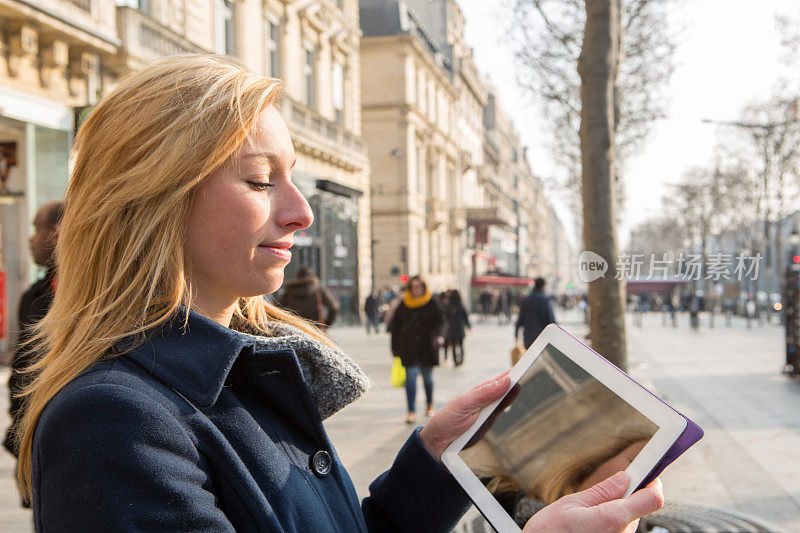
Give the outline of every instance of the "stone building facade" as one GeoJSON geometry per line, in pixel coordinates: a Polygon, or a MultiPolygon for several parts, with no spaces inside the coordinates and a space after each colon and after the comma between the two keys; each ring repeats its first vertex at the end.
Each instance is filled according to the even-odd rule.
{"type": "Polygon", "coordinates": [[[343,321],[357,321],[359,304],[370,289],[369,164],[361,134],[359,27],[357,0],[59,0],[5,0],[0,3],[0,165],[3,179],[0,195],[0,271],[5,272],[7,288],[0,334],[5,341],[14,333],[19,295],[38,276],[27,249],[31,218],[39,205],[64,195],[69,171],[69,154],[76,125],[127,70],[161,57],[186,52],[217,53],[235,56],[253,70],[285,80],[285,93],[281,110],[293,136],[298,157],[294,177],[311,202],[317,222],[297,239],[296,258],[286,274],[290,276],[301,262],[311,265],[341,301],[343,321]]]}
{"type": "Polygon", "coordinates": [[[376,286],[398,286],[402,275],[423,274],[438,291],[447,287],[468,291],[472,259],[467,250],[467,224],[469,199],[479,196],[478,169],[483,163],[483,139],[482,114],[487,94],[463,37],[463,15],[454,1],[362,1],[362,101],[364,136],[368,143],[372,174],[372,203],[374,280],[376,286]]]}
{"type": "Polygon", "coordinates": [[[251,68],[282,79],[286,85],[282,113],[292,134],[298,159],[292,178],[309,200],[315,215],[315,223],[307,231],[296,234],[293,260],[286,272],[287,280],[302,265],[311,266],[341,304],[340,315],[342,322],[358,321],[361,304],[371,289],[371,256],[369,162],[361,132],[361,76],[359,11],[357,0],[265,0],[254,0],[251,13],[242,13],[244,30],[235,34],[248,37],[239,39],[242,60],[251,68]],[[264,41],[252,40],[253,35],[261,35],[264,41]]]}
{"type": "Polygon", "coordinates": [[[398,286],[402,275],[423,274],[436,290],[456,287],[468,294],[472,280],[489,275],[502,276],[505,280],[543,275],[551,282],[558,278],[556,252],[556,217],[539,179],[535,177],[512,121],[502,108],[495,89],[480,76],[464,39],[464,18],[455,0],[361,0],[363,125],[372,169],[372,201],[374,281],[376,286],[398,286]]]}

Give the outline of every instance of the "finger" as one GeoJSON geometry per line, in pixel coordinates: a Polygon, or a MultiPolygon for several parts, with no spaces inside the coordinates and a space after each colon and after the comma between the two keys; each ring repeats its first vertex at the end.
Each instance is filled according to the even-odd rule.
{"type": "Polygon", "coordinates": [[[623,531],[623,533],[635,533],[638,529],[639,521],[638,519],[628,524],[628,525],[623,531]]]}
{"type": "Polygon", "coordinates": [[[508,391],[511,381],[509,377],[505,375],[494,381],[490,381],[478,388],[472,390],[462,395],[461,406],[470,411],[475,411],[480,409],[499,398],[508,391]]]}
{"type": "Polygon", "coordinates": [[[472,388],[469,392],[471,392],[481,388],[489,384],[500,380],[506,376],[510,373],[511,369],[508,369],[501,374],[496,377],[491,378],[472,388]]]}
{"type": "Polygon", "coordinates": [[[621,523],[612,524],[615,528],[620,528],[627,524],[656,511],[662,507],[664,503],[663,489],[660,480],[656,480],[655,482],[647,487],[636,492],[628,498],[612,501],[599,505],[598,508],[603,518],[613,521],[621,520],[621,523]]]}
{"type": "Polygon", "coordinates": [[[574,494],[570,498],[573,502],[584,507],[592,507],[621,498],[627,489],[630,481],[628,473],[621,471],[581,492],[574,494]]]}

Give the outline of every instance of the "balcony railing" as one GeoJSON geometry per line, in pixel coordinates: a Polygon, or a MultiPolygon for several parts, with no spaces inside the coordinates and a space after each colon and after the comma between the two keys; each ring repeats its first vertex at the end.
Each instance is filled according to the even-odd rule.
{"type": "Polygon", "coordinates": [[[365,152],[365,146],[363,141],[357,136],[348,131],[342,126],[321,116],[318,112],[296,101],[286,98],[285,100],[291,122],[295,125],[324,139],[338,147],[343,147],[361,153],[365,152]]]}
{"type": "Polygon", "coordinates": [[[487,226],[491,225],[500,226],[509,226],[513,225],[513,221],[503,210],[498,207],[482,207],[480,208],[467,208],[466,211],[467,224],[477,226],[487,226]]]}
{"type": "Polygon", "coordinates": [[[179,35],[167,29],[147,15],[129,7],[117,7],[118,25],[124,51],[141,60],[150,60],[170,55],[189,52],[204,52],[201,48],[179,35]]]}

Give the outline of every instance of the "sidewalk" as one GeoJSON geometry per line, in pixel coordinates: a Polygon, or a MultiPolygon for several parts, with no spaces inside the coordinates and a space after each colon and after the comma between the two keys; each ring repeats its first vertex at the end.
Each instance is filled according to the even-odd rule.
{"type": "MultiPolygon", "coordinates": [[[[16,489],[16,483],[13,477],[15,462],[14,458],[8,453],[4,447],[0,447],[0,533],[17,533],[33,531],[32,520],[32,513],[28,510],[20,507],[16,489]]],[[[4,438],[6,430],[9,424],[8,407],[8,393],[7,384],[9,372],[9,367],[0,367],[0,438],[4,438]]]]}
{"type": "MultiPolygon", "coordinates": [[[[783,331],[775,324],[747,330],[742,323],[708,330],[704,319],[700,333],[690,333],[684,319],[679,329],[662,326],[659,315],[645,316],[643,329],[628,325],[630,374],[705,428],[706,437],[662,475],[667,500],[726,508],[773,522],[788,531],[800,531],[800,384],[779,374],[783,359],[783,331]]],[[[366,396],[325,423],[361,497],[367,495],[369,482],[389,467],[397,451],[413,429],[405,424],[404,390],[389,385],[389,337],[385,334],[367,336],[362,328],[333,328],[330,335],[370,374],[375,386],[366,396]]],[[[435,372],[435,397],[438,408],[453,396],[507,368],[512,340],[512,326],[478,322],[467,338],[465,365],[459,368],[439,367],[435,372]]],[[[11,479],[12,459],[5,453],[0,453],[0,532],[23,532],[32,530],[30,513],[19,508],[11,479]]],[[[8,373],[0,369],[0,430],[7,426],[5,381],[8,373]]],[[[582,323],[564,318],[561,325],[579,337],[586,332],[582,323]]]]}
{"type": "MultiPolygon", "coordinates": [[[[746,330],[743,323],[709,329],[704,318],[699,333],[691,333],[684,319],[679,329],[662,326],[660,315],[648,315],[642,328],[627,324],[631,375],[706,429],[705,438],[666,470],[662,476],[667,500],[728,509],[774,523],[787,531],[800,531],[800,384],[780,375],[783,358],[783,332],[777,324],[746,330]]],[[[388,336],[368,337],[358,329],[333,329],[332,335],[365,369],[377,385],[364,399],[349,407],[326,424],[341,457],[351,473],[360,497],[367,495],[369,482],[387,467],[411,430],[404,427],[404,392],[389,385],[388,336]]],[[[439,368],[435,373],[437,406],[460,392],[506,368],[513,328],[490,323],[476,325],[466,342],[466,363],[461,369],[439,368]]],[[[587,330],[579,321],[566,319],[561,325],[580,338],[587,330]]]]}

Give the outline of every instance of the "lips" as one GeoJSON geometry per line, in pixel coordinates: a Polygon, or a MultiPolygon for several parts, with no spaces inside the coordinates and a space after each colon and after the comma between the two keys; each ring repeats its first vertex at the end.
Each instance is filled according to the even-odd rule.
{"type": "Polygon", "coordinates": [[[283,260],[287,261],[291,261],[292,254],[289,250],[293,243],[289,242],[274,242],[272,243],[267,243],[259,245],[259,248],[283,260]]]}

